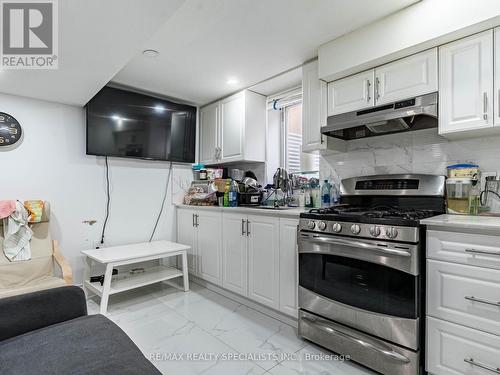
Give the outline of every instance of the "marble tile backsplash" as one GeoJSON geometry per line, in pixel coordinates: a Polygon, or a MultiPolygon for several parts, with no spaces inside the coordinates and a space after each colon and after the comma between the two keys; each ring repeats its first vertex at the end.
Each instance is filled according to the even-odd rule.
{"type": "Polygon", "coordinates": [[[320,172],[321,178],[329,178],[337,182],[341,179],[356,176],[378,174],[405,173],[446,174],[446,167],[452,164],[468,162],[478,164],[483,172],[500,172],[500,136],[490,136],[478,138],[459,140],[449,140],[438,135],[437,129],[428,129],[426,130],[375,137],[363,140],[349,141],[347,152],[322,156],[320,160],[320,172]]]}

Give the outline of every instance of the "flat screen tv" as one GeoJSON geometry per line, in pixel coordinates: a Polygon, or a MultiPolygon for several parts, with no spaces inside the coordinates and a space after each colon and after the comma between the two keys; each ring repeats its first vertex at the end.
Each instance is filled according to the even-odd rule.
{"type": "Polygon", "coordinates": [[[86,106],[87,122],[87,136],[86,153],[90,155],[146,159],[179,162],[193,163],[195,159],[196,127],[196,107],[172,102],[145,95],[105,86],[86,106]]]}

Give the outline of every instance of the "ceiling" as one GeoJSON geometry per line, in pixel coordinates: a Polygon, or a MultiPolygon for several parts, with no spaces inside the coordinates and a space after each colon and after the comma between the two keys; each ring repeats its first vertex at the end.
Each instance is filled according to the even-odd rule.
{"type": "Polygon", "coordinates": [[[196,104],[202,105],[247,87],[256,85],[253,90],[268,95],[300,83],[300,69],[292,69],[315,57],[319,45],[407,6],[417,0],[147,0],[59,0],[59,70],[0,70],[0,92],[75,105],[84,105],[108,82],[196,104]],[[157,49],[161,54],[155,58],[143,56],[142,51],[148,48],[157,49]],[[262,82],[270,77],[274,77],[272,81],[262,82]],[[285,76],[276,76],[286,71],[285,76]],[[236,82],[228,84],[230,78],[236,82]]]}
{"type": "Polygon", "coordinates": [[[75,105],[84,105],[141,49],[145,42],[151,38],[156,30],[168,20],[185,0],[64,0],[59,2],[59,70],[4,70],[0,72],[0,92],[75,105]]]}
{"type": "Polygon", "coordinates": [[[319,45],[390,14],[417,1],[414,0],[212,0],[186,0],[174,15],[156,33],[144,47],[159,50],[160,54],[156,59],[143,56],[140,52],[113,78],[113,82],[202,105],[239,90],[255,84],[299,65],[317,56],[317,49],[319,45]],[[228,79],[235,79],[238,83],[228,84],[228,79]]]}

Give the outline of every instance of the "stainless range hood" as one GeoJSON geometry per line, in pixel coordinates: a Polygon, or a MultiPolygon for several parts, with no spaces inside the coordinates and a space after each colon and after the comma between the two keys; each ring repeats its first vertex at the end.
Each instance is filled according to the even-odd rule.
{"type": "Polygon", "coordinates": [[[323,127],[321,132],[328,136],[345,140],[350,140],[408,131],[420,130],[430,128],[437,128],[438,124],[438,94],[436,92],[409,99],[362,110],[345,113],[328,117],[327,126],[323,127]]]}

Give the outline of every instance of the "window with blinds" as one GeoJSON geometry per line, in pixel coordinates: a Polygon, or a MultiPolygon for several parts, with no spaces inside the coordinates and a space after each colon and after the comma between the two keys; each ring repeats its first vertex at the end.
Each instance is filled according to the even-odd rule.
{"type": "Polygon", "coordinates": [[[308,171],[319,170],[319,156],[308,154],[302,154],[302,103],[299,103],[284,107],[284,141],[285,145],[284,150],[284,154],[285,167],[289,173],[294,173],[304,171],[308,171]]]}
{"type": "MultiPolygon", "coordinates": [[[[268,122],[268,126],[279,126],[280,142],[279,152],[280,156],[276,155],[276,159],[279,159],[279,165],[274,163],[271,169],[278,166],[283,167],[290,173],[315,171],[319,171],[319,156],[302,152],[302,90],[300,86],[268,97],[267,107],[269,111],[274,113],[279,110],[280,116],[280,124],[274,121],[271,125],[268,122]]],[[[276,119],[273,115],[268,117],[276,119]]]]}

